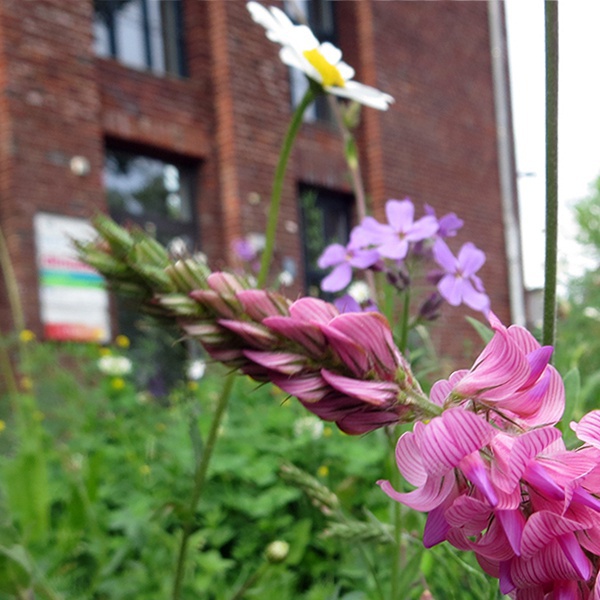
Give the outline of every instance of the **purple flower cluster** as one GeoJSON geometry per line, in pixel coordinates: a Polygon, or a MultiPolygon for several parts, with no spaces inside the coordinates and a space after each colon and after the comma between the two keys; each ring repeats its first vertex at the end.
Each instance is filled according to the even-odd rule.
{"type": "Polygon", "coordinates": [[[443,239],[455,235],[464,222],[451,212],[437,220],[434,209],[426,205],[426,215],[415,220],[415,209],[410,199],[387,201],[385,208],[387,223],[381,223],[372,217],[367,217],[352,231],[347,245],[334,244],[327,247],[318,260],[318,266],[323,269],[334,268],[323,280],[321,285],[322,291],[337,292],[347,287],[352,279],[353,269],[385,271],[390,281],[411,281],[406,272],[406,263],[411,253],[432,256],[439,267],[432,276],[437,282],[438,293],[453,306],[463,303],[473,309],[487,313],[490,303],[480,279],[476,274],[485,262],[485,254],[471,243],[464,244],[456,258],[443,239]]]}
{"type": "Polygon", "coordinates": [[[496,334],[469,370],[456,371],[449,379],[435,383],[430,398],[443,409],[442,414],[426,423],[419,422],[399,439],[396,450],[397,465],[404,478],[417,489],[400,494],[386,480],[378,483],[390,497],[414,509],[429,513],[424,533],[424,543],[428,548],[445,540],[461,550],[474,552],[482,568],[489,574],[499,579],[501,591],[517,600],[542,600],[552,598],[591,600],[600,598],[600,579],[598,573],[600,544],[600,411],[593,411],[572,427],[583,445],[576,450],[567,450],[556,424],[564,410],[564,385],[558,373],[549,363],[552,348],[540,346],[527,330],[516,326],[505,328],[494,316],[489,315],[496,334]]]}

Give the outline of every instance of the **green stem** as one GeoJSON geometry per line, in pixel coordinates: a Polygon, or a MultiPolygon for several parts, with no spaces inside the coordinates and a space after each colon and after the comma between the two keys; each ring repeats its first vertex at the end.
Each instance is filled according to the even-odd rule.
{"type": "Polygon", "coordinates": [[[180,596],[189,539],[193,528],[194,515],[203,491],[209,464],[215,447],[221,422],[226,410],[235,380],[235,374],[231,373],[225,380],[212,420],[207,440],[200,459],[196,464],[194,476],[194,486],[190,500],[189,508],[183,528],[178,555],[173,587],[172,600],[178,600],[180,596]]]}
{"type": "Polygon", "coordinates": [[[11,260],[5,236],[0,227],[0,263],[4,276],[4,281],[10,306],[14,327],[17,332],[22,331],[25,327],[25,321],[21,303],[18,285],[11,260]]]}
{"type": "Polygon", "coordinates": [[[300,128],[305,110],[315,100],[315,92],[311,84],[294,112],[283,143],[274,178],[266,232],[265,248],[262,256],[260,269],[256,286],[260,288],[265,285],[273,256],[284,178],[289,158],[295,139],[300,128]]]}
{"type": "Polygon", "coordinates": [[[408,345],[409,315],[410,317],[410,287],[407,286],[404,295],[403,307],[402,316],[399,351],[405,356],[408,345]]]}
{"type": "Polygon", "coordinates": [[[232,597],[231,600],[241,600],[244,596],[247,591],[259,580],[266,571],[271,564],[265,560],[256,570],[244,583],[232,597]]]}
{"type": "Polygon", "coordinates": [[[558,161],[557,143],[558,99],[558,3],[554,0],[545,0],[546,74],[546,236],[543,334],[542,339],[543,345],[554,345],[556,320],[557,245],[558,211],[557,191],[558,187],[557,167],[558,161]]]}

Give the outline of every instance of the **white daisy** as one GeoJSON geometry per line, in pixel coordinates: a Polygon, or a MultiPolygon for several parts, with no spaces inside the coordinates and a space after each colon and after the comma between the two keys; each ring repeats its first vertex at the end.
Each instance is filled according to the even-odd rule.
{"type": "Polygon", "coordinates": [[[390,104],[394,102],[393,97],[374,88],[352,80],[355,73],[353,68],[341,60],[343,53],[329,41],[321,44],[306,25],[295,25],[284,12],[275,7],[267,8],[256,2],[248,2],[247,7],[254,21],[265,28],[268,39],[281,45],[280,58],[284,64],[302,71],[306,76],[320,84],[326,92],[355,101],[367,106],[381,110],[387,110],[390,104]]]}

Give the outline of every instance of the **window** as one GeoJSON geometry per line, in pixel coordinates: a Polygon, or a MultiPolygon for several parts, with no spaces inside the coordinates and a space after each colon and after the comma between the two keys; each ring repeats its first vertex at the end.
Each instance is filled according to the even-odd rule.
{"type": "Polygon", "coordinates": [[[305,281],[305,287],[309,294],[315,296],[323,295],[320,291],[319,284],[326,273],[317,267],[317,261],[326,246],[335,243],[339,243],[344,245],[348,242],[352,221],[352,211],[354,202],[352,195],[325,189],[300,185],[300,199],[301,217],[303,232],[303,250],[305,281]]]}
{"type": "Polygon", "coordinates": [[[108,202],[111,215],[119,222],[133,222],[154,233],[159,241],[166,245],[175,238],[182,238],[190,250],[193,250],[196,239],[196,226],[193,207],[193,172],[190,167],[161,160],[147,156],[109,149],[106,154],[104,176],[108,202]]]}
{"type": "Polygon", "coordinates": [[[95,49],[99,56],[116,58],[123,63],[134,68],[150,70],[161,75],[165,73],[182,76],[186,75],[183,49],[181,0],[94,0],[94,27],[95,49]]]}
{"type": "MultiPolygon", "coordinates": [[[[328,41],[337,46],[337,34],[335,20],[335,4],[333,0],[285,0],[284,5],[287,13],[294,22],[302,22],[308,24],[320,43],[328,41]]],[[[322,95],[317,98],[313,104],[305,113],[305,121],[313,122],[317,120],[324,121],[332,121],[333,118],[326,95],[322,95]]],[[[290,81],[292,102],[293,106],[297,106],[307,90],[308,83],[305,75],[297,69],[290,69],[290,81]]]]}
{"type": "MultiPolygon", "coordinates": [[[[104,180],[111,217],[121,224],[136,224],[155,236],[160,242],[167,246],[175,239],[183,240],[190,251],[195,249],[197,225],[194,208],[193,169],[186,165],[108,148],[105,159],[104,180]]],[[[135,364],[135,376],[138,385],[150,391],[158,398],[165,396],[169,390],[184,378],[184,368],[187,357],[186,347],[176,342],[180,339],[180,332],[174,327],[170,330],[166,326],[157,327],[153,321],[140,314],[139,308],[125,298],[117,297],[118,330],[129,337],[132,343],[131,354],[135,364]]]]}

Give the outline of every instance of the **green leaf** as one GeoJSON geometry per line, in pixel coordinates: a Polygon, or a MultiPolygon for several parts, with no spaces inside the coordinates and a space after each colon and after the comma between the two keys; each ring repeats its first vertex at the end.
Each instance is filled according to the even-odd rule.
{"type": "Polygon", "coordinates": [[[28,588],[31,584],[31,566],[25,549],[19,545],[9,547],[0,546],[0,591],[4,593],[16,594],[21,590],[28,588]]]}
{"type": "Polygon", "coordinates": [[[471,317],[467,316],[466,319],[479,335],[486,345],[493,337],[494,333],[490,328],[481,322],[471,317]]]}

